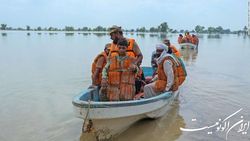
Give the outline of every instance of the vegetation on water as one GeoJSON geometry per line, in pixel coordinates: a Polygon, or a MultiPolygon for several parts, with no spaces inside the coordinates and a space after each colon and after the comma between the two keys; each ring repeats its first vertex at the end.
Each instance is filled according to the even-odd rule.
{"type": "MultiPolygon", "coordinates": [[[[245,25],[242,30],[232,31],[229,29],[225,29],[221,26],[215,27],[206,27],[199,25],[195,26],[193,30],[189,31],[190,30],[183,30],[185,29],[179,30],[173,29],[168,26],[167,22],[164,22],[159,25],[155,27],[151,27],[148,29],[145,27],[139,27],[135,29],[124,29],[125,32],[142,32],[142,33],[146,32],[153,33],[151,32],[158,33],[181,33],[188,32],[197,33],[216,34],[247,34],[248,29],[245,25]]],[[[92,31],[101,32],[105,32],[109,30],[109,27],[98,26],[94,28],[87,27],[77,28],[76,28],[72,26],[64,26],[66,27],[62,29],[54,27],[46,27],[42,28],[41,26],[35,27],[37,28],[32,28],[28,25],[26,25],[26,28],[18,27],[19,28],[8,27],[7,24],[1,24],[0,30],[10,30],[29,31],[83,31],[88,32],[92,31]]]]}

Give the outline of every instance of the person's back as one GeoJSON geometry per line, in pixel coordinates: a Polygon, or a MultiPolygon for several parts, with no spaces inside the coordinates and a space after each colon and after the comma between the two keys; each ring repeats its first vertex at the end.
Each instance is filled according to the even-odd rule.
{"type": "Polygon", "coordinates": [[[101,84],[102,74],[102,70],[106,64],[107,60],[107,56],[109,52],[110,46],[110,44],[106,44],[103,52],[102,52],[96,56],[92,64],[91,73],[93,74],[91,75],[92,81],[92,86],[100,86],[101,84]]]}

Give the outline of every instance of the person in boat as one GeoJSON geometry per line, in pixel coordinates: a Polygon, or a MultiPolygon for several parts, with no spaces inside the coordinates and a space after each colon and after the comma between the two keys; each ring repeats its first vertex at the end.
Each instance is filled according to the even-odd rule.
{"type": "Polygon", "coordinates": [[[121,101],[132,100],[135,94],[135,78],[138,71],[138,67],[135,63],[136,59],[135,57],[128,56],[128,54],[126,51],[129,45],[129,44],[127,40],[128,39],[122,38],[117,41],[118,55],[116,56],[110,56],[107,63],[104,68],[102,74],[102,82],[101,93],[105,95],[106,95],[108,101],[121,101]]]}
{"type": "Polygon", "coordinates": [[[158,51],[161,55],[160,56],[157,60],[158,67],[157,72],[157,74],[155,78],[153,78],[155,81],[151,83],[144,86],[144,96],[145,98],[149,98],[160,94],[166,91],[174,91],[178,90],[178,88],[184,81],[186,77],[186,74],[184,66],[181,63],[178,58],[174,55],[172,55],[172,51],[169,47],[164,44],[159,44],[155,45],[159,48],[162,48],[162,50],[158,50],[158,51]]]}
{"type": "Polygon", "coordinates": [[[155,51],[153,51],[151,58],[151,65],[153,69],[153,73],[152,77],[154,77],[156,75],[158,66],[157,63],[157,58],[159,58],[161,54],[161,53],[164,49],[163,46],[157,46],[155,47],[155,51]]]}
{"type": "Polygon", "coordinates": [[[164,39],[163,42],[167,47],[168,45],[168,48],[172,50],[172,51],[177,57],[181,57],[181,54],[176,47],[172,44],[171,44],[169,39],[164,39]]]}
{"type": "Polygon", "coordinates": [[[91,68],[92,76],[91,74],[92,81],[92,85],[89,87],[95,87],[95,86],[99,88],[100,88],[101,84],[102,76],[102,71],[104,67],[105,66],[107,61],[107,57],[109,53],[111,44],[109,43],[105,45],[104,51],[97,55],[94,60],[92,64],[92,70],[91,68]]]}
{"type": "Polygon", "coordinates": [[[181,34],[179,34],[178,41],[179,44],[183,43],[183,35],[181,34]]]}
{"type": "Polygon", "coordinates": [[[192,44],[198,45],[199,44],[199,40],[197,36],[193,34],[192,35],[192,44]]]}
{"type": "MultiPolygon", "coordinates": [[[[110,28],[110,36],[112,41],[113,39],[113,42],[111,44],[111,48],[109,56],[117,56],[118,54],[118,49],[117,44],[118,40],[124,38],[122,29],[121,28],[121,27],[115,25],[110,28]]],[[[126,51],[128,56],[134,57],[136,58],[135,63],[135,64],[139,64],[137,63],[142,62],[143,56],[140,49],[138,45],[135,41],[134,39],[130,38],[131,39],[127,39],[128,43],[128,46],[126,51]]]]}
{"type": "Polygon", "coordinates": [[[186,32],[185,35],[186,42],[185,40],[186,43],[191,43],[192,41],[192,37],[189,32],[186,32]]]}

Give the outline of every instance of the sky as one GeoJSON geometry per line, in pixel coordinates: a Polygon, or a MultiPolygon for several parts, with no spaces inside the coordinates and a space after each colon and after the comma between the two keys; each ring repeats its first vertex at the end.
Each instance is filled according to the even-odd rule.
{"type": "Polygon", "coordinates": [[[212,26],[214,27],[221,26],[226,29],[236,30],[243,29],[244,26],[247,26],[248,16],[248,6],[247,4],[248,0],[0,0],[0,24],[6,24],[12,27],[21,27],[25,28],[27,24],[33,28],[40,26],[45,27],[53,26],[52,27],[64,28],[66,26],[73,26],[76,28],[81,28],[85,26],[90,27],[95,27],[99,25],[106,27],[109,27],[113,25],[119,25],[126,29],[133,29],[144,26],[148,29],[151,27],[156,27],[163,22],[167,22],[170,28],[179,30],[182,29],[192,30],[197,25],[202,25],[206,27],[212,26]]]}

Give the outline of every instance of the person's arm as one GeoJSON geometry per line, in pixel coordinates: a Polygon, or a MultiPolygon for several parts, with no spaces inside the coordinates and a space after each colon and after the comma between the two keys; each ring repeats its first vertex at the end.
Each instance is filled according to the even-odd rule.
{"type": "Polygon", "coordinates": [[[152,68],[157,67],[156,61],[156,57],[154,56],[156,56],[156,52],[154,51],[151,56],[151,66],[154,67],[152,68]]]}
{"type": "Polygon", "coordinates": [[[102,79],[107,79],[108,75],[108,70],[110,65],[110,61],[108,60],[106,65],[104,67],[102,71],[102,79]]]}
{"type": "Polygon", "coordinates": [[[174,83],[174,74],[172,66],[173,65],[171,61],[167,60],[168,61],[165,61],[163,65],[164,70],[164,74],[165,73],[167,77],[167,80],[166,89],[164,90],[169,91],[172,86],[174,83]]]}
{"type": "Polygon", "coordinates": [[[134,43],[133,50],[137,57],[135,61],[135,64],[139,64],[137,63],[142,62],[143,56],[139,47],[137,43],[135,41],[134,43]]]}

